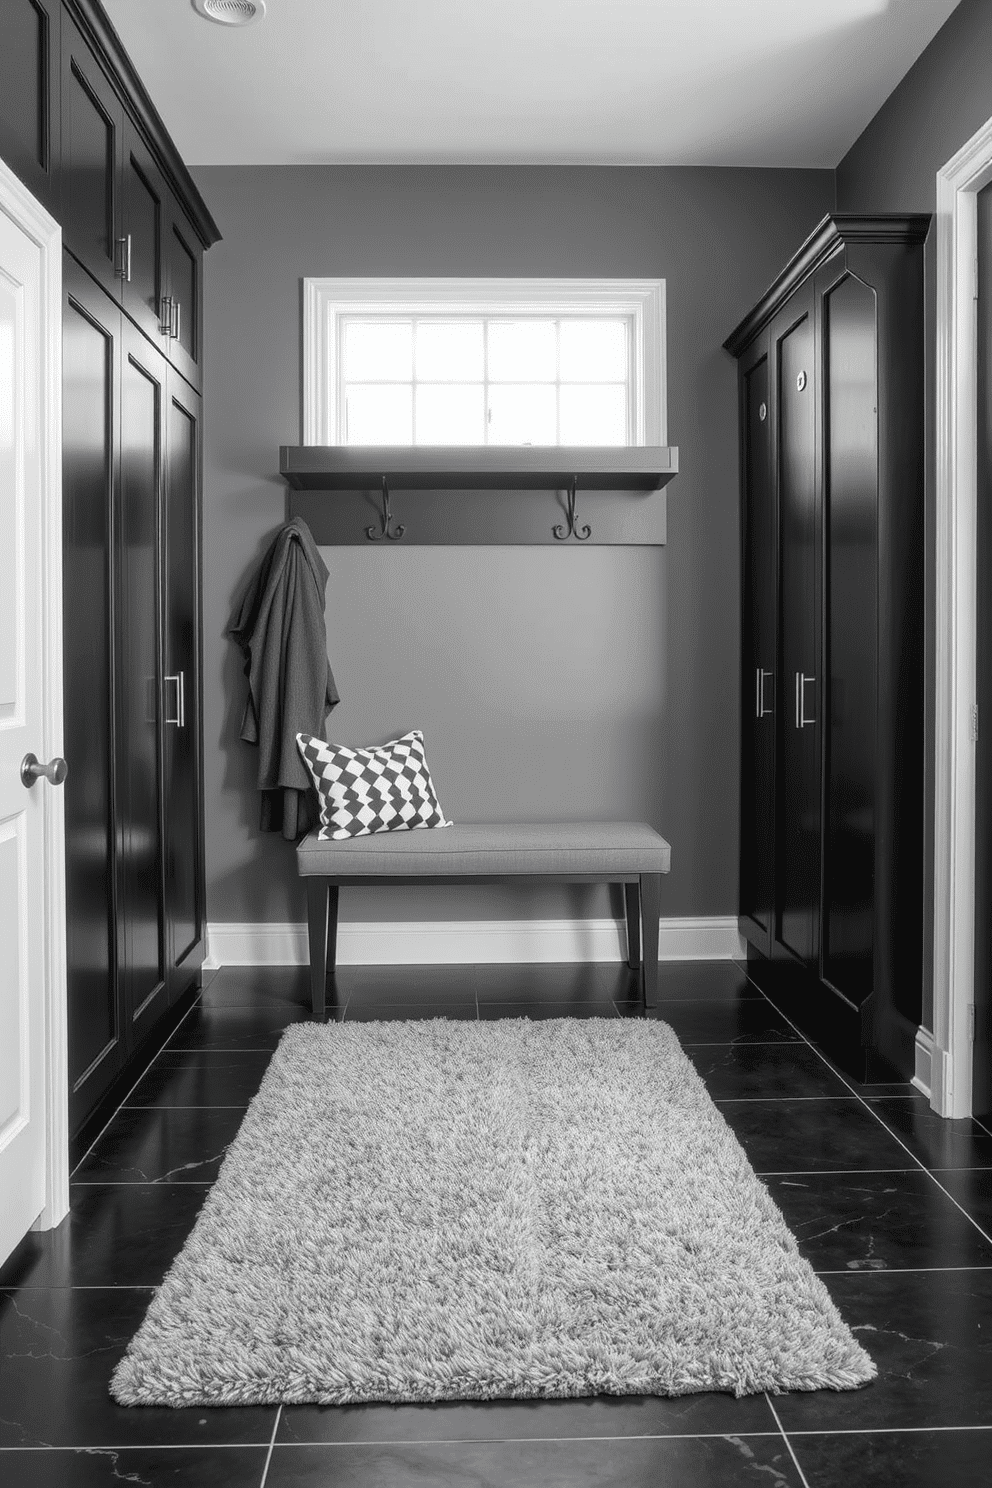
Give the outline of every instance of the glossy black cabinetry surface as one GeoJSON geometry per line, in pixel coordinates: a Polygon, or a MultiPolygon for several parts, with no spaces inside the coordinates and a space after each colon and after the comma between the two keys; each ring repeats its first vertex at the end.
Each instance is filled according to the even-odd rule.
{"type": "Polygon", "coordinates": [[[196,978],[202,958],[202,827],[199,726],[199,397],[67,252],[64,256],[64,608],[71,621],[65,628],[65,748],[73,767],[66,782],[71,1124],[77,1131],[153,1027],[196,978]]]}
{"type": "Polygon", "coordinates": [[[78,1133],[199,974],[203,953],[203,849],[200,724],[199,537],[202,252],[220,236],[98,0],[0,0],[0,155],[62,225],[64,250],[63,347],[64,729],[69,772],[65,788],[71,1129],[78,1133]]]}
{"type": "Polygon", "coordinates": [[[119,478],[116,433],[116,384],[119,356],[119,315],[89,278],[65,256],[63,280],[63,610],[73,621],[64,625],[64,748],[72,767],[65,783],[69,1044],[70,1122],[74,1128],[111,1082],[122,1059],[122,1018],[116,993],[115,839],[114,722],[112,686],[114,496],[119,478]]]}
{"type": "Polygon", "coordinates": [[[834,1049],[859,1076],[874,1058],[911,1076],[923,992],[923,248],[929,217],[828,217],[725,345],[739,359],[742,442],[742,785],[740,927],[754,952],[805,974],[807,1025],[830,1034],[834,1049]],[[762,704],[775,713],[775,750],[759,744],[762,704]],[[775,681],[762,700],[758,655],[775,653],[775,681]],[[752,403],[766,386],[766,417],[755,424],[752,403]],[[763,556],[771,528],[775,564],[763,556]]]}
{"type": "Polygon", "coordinates": [[[60,46],[61,6],[58,0],[0,0],[0,37],[2,41],[2,85],[0,89],[0,155],[39,200],[58,217],[58,168],[60,161],[60,46]]]}

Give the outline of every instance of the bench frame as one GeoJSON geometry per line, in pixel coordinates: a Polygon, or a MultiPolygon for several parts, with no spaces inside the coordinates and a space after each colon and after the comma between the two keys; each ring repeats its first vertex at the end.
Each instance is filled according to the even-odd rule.
{"type": "Polygon", "coordinates": [[[516,873],[492,876],[476,875],[326,875],[306,874],[309,953],[313,1018],[323,1021],[326,1016],[329,985],[332,992],[335,971],[339,894],[340,888],[424,884],[541,884],[570,882],[615,883],[623,884],[627,940],[627,966],[641,970],[645,1007],[654,1008],[657,1002],[661,873],[617,875],[536,875],[516,873]]]}

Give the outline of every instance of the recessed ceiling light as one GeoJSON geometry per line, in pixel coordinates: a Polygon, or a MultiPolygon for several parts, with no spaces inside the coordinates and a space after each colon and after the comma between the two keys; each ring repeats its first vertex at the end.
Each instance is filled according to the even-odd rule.
{"type": "Polygon", "coordinates": [[[237,27],[249,25],[263,18],[266,9],[265,0],[192,0],[194,10],[207,19],[228,27],[237,27]]]}

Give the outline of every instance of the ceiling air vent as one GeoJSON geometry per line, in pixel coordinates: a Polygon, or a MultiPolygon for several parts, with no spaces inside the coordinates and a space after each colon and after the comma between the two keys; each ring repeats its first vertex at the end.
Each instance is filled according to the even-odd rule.
{"type": "Polygon", "coordinates": [[[248,25],[261,19],[265,13],[265,0],[192,0],[194,10],[206,18],[219,24],[231,27],[248,25]]]}

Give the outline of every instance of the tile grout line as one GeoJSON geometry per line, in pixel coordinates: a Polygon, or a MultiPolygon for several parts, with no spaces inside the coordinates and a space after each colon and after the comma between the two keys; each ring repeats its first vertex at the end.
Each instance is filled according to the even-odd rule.
{"type": "MultiPolygon", "coordinates": [[[[992,1238],[981,1225],[936,1178],[935,1173],[921,1161],[892,1129],[888,1127],[869,1102],[854,1089],[849,1080],[803,1032],[781,1009],[776,1009],[784,1019],[802,1035],[803,1039],[822,1062],[826,1065],[891,1137],[907,1154],[911,1159],[930,1179],[989,1244],[992,1245],[992,1238]]],[[[775,1007],[769,997],[767,1000],[775,1007]]]]}
{"type": "Polygon", "coordinates": [[[799,1475],[800,1481],[804,1488],[810,1488],[810,1486],[787,1434],[782,1426],[780,1419],[767,1390],[764,1392],[766,1401],[791,1458],[799,1475]]]}
{"type": "Polygon", "coordinates": [[[260,1483],[259,1488],[265,1488],[267,1478],[283,1407],[282,1402],[278,1406],[264,1466],[260,1483]]]}
{"type": "MultiPolygon", "coordinates": [[[[70,1172],[70,1182],[83,1163],[93,1150],[128,1098],[144,1078],[168,1044],[169,1040],[155,1054],[111,1114],[105,1124],[70,1172]]],[[[202,991],[200,991],[176,1026],[170,1040],[198,1005],[202,997],[202,991]]]]}

